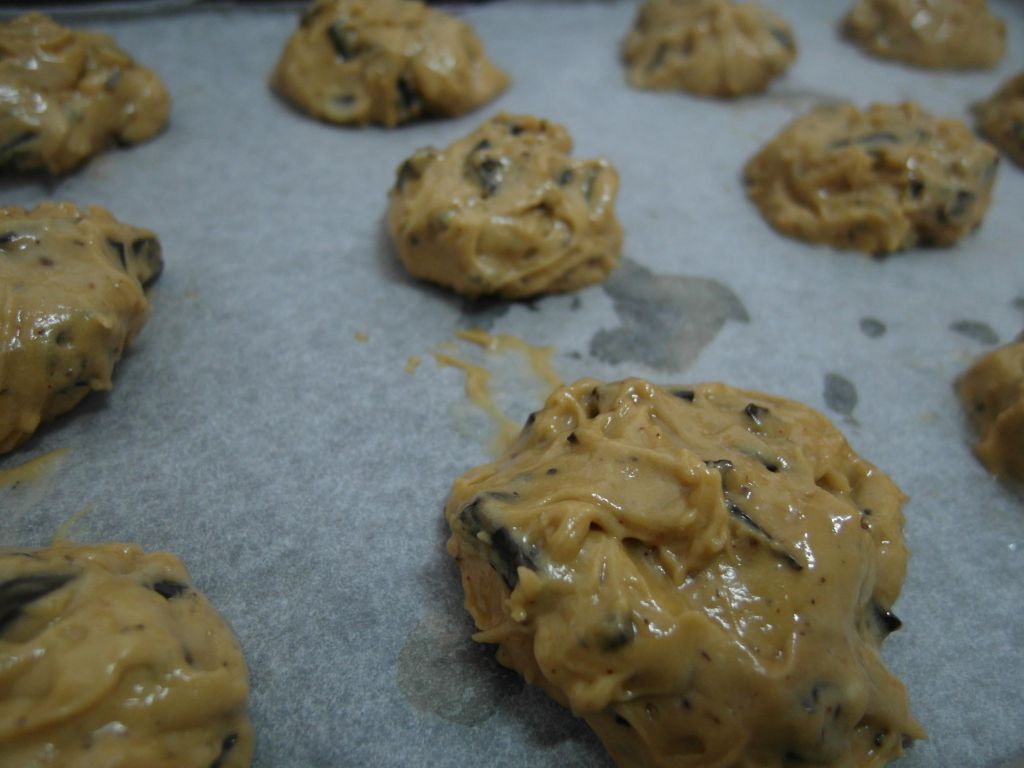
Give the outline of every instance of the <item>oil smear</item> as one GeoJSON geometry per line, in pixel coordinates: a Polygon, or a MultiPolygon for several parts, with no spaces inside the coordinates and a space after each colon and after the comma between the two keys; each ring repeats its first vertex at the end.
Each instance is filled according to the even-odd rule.
{"type": "Polygon", "coordinates": [[[614,271],[602,288],[612,299],[621,323],[619,328],[599,330],[590,340],[590,354],[612,365],[627,362],[640,363],[662,371],[682,371],[692,364],[704,348],[715,338],[727,321],[748,323],[750,318],[744,305],[729,287],[711,278],[656,274],[629,259],[624,259],[620,267],[614,271]]]}
{"type": "Polygon", "coordinates": [[[431,713],[445,720],[467,726],[473,726],[488,720],[496,711],[501,700],[522,689],[521,677],[505,670],[495,663],[491,649],[470,639],[462,626],[452,626],[451,619],[432,613],[419,621],[408,634],[399,655],[397,666],[397,683],[405,698],[418,710],[431,713]]]}
{"type": "Polygon", "coordinates": [[[483,356],[477,355],[473,361],[453,342],[440,343],[431,353],[439,365],[456,368],[465,375],[465,394],[470,403],[487,416],[494,428],[494,434],[486,448],[496,457],[502,454],[514,441],[521,430],[521,420],[510,418],[496,400],[496,390],[508,390],[521,391],[520,381],[526,376],[528,389],[537,390],[537,399],[543,400],[551,390],[563,383],[562,377],[556,372],[551,363],[554,347],[538,347],[510,334],[491,334],[478,328],[456,332],[458,340],[475,346],[484,352],[483,356]]]}
{"type": "Polygon", "coordinates": [[[999,336],[988,324],[982,321],[967,319],[962,319],[952,322],[949,327],[952,331],[981,344],[990,345],[994,345],[999,343],[999,336]]]}
{"type": "Polygon", "coordinates": [[[847,417],[851,417],[858,402],[858,395],[855,385],[848,379],[840,374],[829,372],[824,376],[823,396],[827,406],[833,411],[847,417]]]}

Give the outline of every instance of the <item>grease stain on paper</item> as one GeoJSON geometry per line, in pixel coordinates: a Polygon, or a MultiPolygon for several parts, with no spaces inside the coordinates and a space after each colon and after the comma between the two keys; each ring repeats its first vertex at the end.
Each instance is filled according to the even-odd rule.
{"type": "Polygon", "coordinates": [[[851,417],[858,401],[858,394],[855,386],[850,380],[839,374],[828,372],[824,378],[824,399],[827,406],[835,412],[847,417],[851,417]]]}
{"type": "Polygon", "coordinates": [[[975,341],[982,344],[991,345],[999,344],[999,336],[988,324],[981,321],[962,319],[953,322],[949,325],[950,330],[975,341]]]}
{"type": "Polygon", "coordinates": [[[744,305],[729,287],[713,279],[701,277],[657,274],[628,259],[624,259],[620,267],[612,273],[603,288],[612,300],[622,324],[619,328],[599,330],[590,340],[590,354],[611,365],[626,362],[642,363],[656,369],[667,371],[681,371],[693,363],[701,352],[717,335],[728,320],[749,323],[749,315],[744,305]]]}
{"type": "Polygon", "coordinates": [[[398,659],[397,670],[398,686],[407,700],[418,710],[431,713],[445,720],[467,726],[474,726],[486,721],[496,712],[501,701],[522,692],[524,684],[520,677],[497,664],[489,647],[471,640],[462,626],[454,626],[440,614],[430,614],[418,622],[407,635],[398,659]]]}
{"type": "Polygon", "coordinates": [[[878,319],[873,317],[865,317],[860,320],[859,325],[861,331],[869,338],[878,338],[884,335],[887,329],[885,323],[878,319]]]}

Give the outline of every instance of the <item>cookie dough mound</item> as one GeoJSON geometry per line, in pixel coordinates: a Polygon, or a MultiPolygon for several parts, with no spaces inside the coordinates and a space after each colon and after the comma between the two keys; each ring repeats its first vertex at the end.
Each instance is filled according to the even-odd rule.
{"type": "Polygon", "coordinates": [[[391,191],[388,219],[390,233],[401,260],[413,276],[444,285],[467,297],[494,295],[515,299],[546,293],[570,291],[603,280],[619,261],[623,234],[613,208],[619,179],[615,170],[606,160],[574,160],[569,157],[573,142],[563,126],[531,116],[500,114],[442,151],[431,148],[419,150],[398,168],[396,184],[391,191]]]}
{"type": "Polygon", "coordinates": [[[299,27],[286,45],[272,77],[272,86],[287,100],[314,117],[333,123],[362,125],[373,123],[390,127],[428,116],[453,116],[466,113],[495,98],[507,85],[509,78],[488,59],[480,41],[467,24],[447,14],[410,0],[317,0],[303,16],[299,27]]]}
{"type": "Polygon", "coordinates": [[[950,246],[979,226],[989,205],[999,157],[991,146],[976,139],[962,122],[932,117],[913,103],[872,106],[863,112],[851,105],[818,108],[792,122],[745,165],[746,192],[770,224],[784,234],[840,248],[852,248],[879,256],[920,245],[950,246]]]}
{"type": "Polygon", "coordinates": [[[623,42],[623,57],[628,67],[628,79],[634,87],[656,89],[679,89],[706,96],[732,97],[761,92],[791,65],[798,51],[789,25],[773,11],[752,3],[735,4],[727,0],[648,0],[639,10],[632,29],[623,42]]]}
{"type": "Polygon", "coordinates": [[[971,366],[958,382],[957,389],[965,411],[979,436],[974,448],[975,453],[988,470],[996,475],[1024,481],[1024,337],[982,357],[971,366]]]}
{"type": "Polygon", "coordinates": [[[992,97],[973,106],[973,111],[979,131],[1017,164],[1024,167],[1024,71],[1003,84],[992,97]]]}
{"type": "Polygon", "coordinates": [[[0,695],[0,768],[35,766],[127,768],[243,768],[250,764],[253,747],[251,728],[246,713],[247,669],[238,644],[227,624],[194,587],[186,569],[175,556],[165,553],[146,553],[131,543],[82,546],[61,543],[45,550],[0,551],[0,695]]]}
{"type": "Polygon", "coordinates": [[[605,385],[589,379],[555,391],[503,458],[470,471],[456,481],[444,511],[452,532],[448,547],[461,571],[466,606],[480,630],[477,641],[499,644],[498,659],[586,719],[619,764],[633,768],[700,766],[879,766],[901,754],[904,742],[925,735],[909,712],[905,688],[886,668],[878,651],[885,635],[901,624],[890,610],[900,591],[907,557],[902,535],[902,494],[883,472],[858,457],[826,417],[796,402],[713,383],[673,392],[636,379],[605,385]]]}
{"type": "Polygon", "coordinates": [[[43,14],[31,13],[0,24],[0,127],[0,171],[28,172],[45,171],[55,175],[69,172],[112,145],[135,144],[152,138],[167,124],[171,103],[164,85],[152,71],[138,65],[106,35],[73,31],[62,27],[43,14]]]}
{"type": "Polygon", "coordinates": [[[879,57],[925,68],[951,69],[993,68],[1004,55],[1006,24],[989,13],[986,0],[858,0],[841,23],[844,34],[867,52],[879,57]]]}
{"type": "Polygon", "coordinates": [[[126,346],[143,326],[148,313],[148,303],[143,289],[162,269],[161,246],[152,231],[122,224],[102,208],[92,207],[83,211],[70,204],[43,203],[31,212],[17,207],[0,208],[0,453],[8,452],[31,435],[39,425],[73,408],[90,390],[110,390],[112,371],[126,346]]]}

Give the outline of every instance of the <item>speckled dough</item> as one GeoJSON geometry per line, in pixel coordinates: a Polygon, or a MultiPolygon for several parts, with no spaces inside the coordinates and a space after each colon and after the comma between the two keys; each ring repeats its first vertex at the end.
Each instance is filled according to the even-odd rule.
{"type": "Polygon", "coordinates": [[[973,111],[979,131],[1017,164],[1024,167],[1024,71],[1003,84],[992,97],[973,106],[973,111]]]}
{"type": "Polygon", "coordinates": [[[851,248],[879,255],[920,245],[950,246],[979,226],[989,205],[999,157],[993,147],[977,139],[960,121],[934,118],[912,103],[872,106],[863,112],[852,105],[819,108],[793,121],[745,165],[747,193],[770,224],[784,234],[840,248],[851,248]]]}
{"type": "Polygon", "coordinates": [[[0,453],[8,452],[31,435],[39,425],[74,407],[91,390],[110,390],[112,371],[125,347],[140,330],[149,312],[143,287],[160,274],[162,262],[160,245],[153,232],[120,223],[101,207],[80,210],[71,204],[43,203],[31,212],[18,208],[0,208],[0,453]]]}
{"type": "Polygon", "coordinates": [[[842,22],[843,33],[868,53],[919,67],[943,69],[993,68],[1003,56],[1006,32],[1005,22],[989,14],[986,0],[858,0],[842,22]]]}
{"type": "Polygon", "coordinates": [[[905,688],[886,668],[878,651],[883,637],[901,624],[890,610],[901,589],[907,557],[902,535],[902,494],[883,472],[859,458],[825,417],[798,403],[713,383],[672,392],[635,379],[604,385],[589,379],[553,392],[542,410],[531,416],[517,442],[498,461],[471,470],[455,482],[444,512],[452,532],[447,548],[459,563],[467,608],[480,630],[477,641],[499,644],[498,659],[586,719],[622,768],[780,768],[797,764],[846,768],[882,765],[901,754],[905,742],[925,735],[910,715],[905,688]]]}
{"type": "Polygon", "coordinates": [[[500,114],[442,151],[431,148],[419,150],[398,168],[396,184],[391,191],[388,218],[390,233],[401,260],[412,275],[446,286],[466,296],[497,295],[507,298],[522,298],[544,293],[569,291],[603,280],[619,261],[623,234],[613,208],[619,179],[615,170],[606,160],[575,160],[568,157],[573,143],[563,126],[531,116],[500,114]]]}
{"type": "Polygon", "coordinates": [[[165,553],[146,554],[135,544],[83,546],[62,543],[45,550],[0,550],[0,749],[0,768],[243,768],[250,764],[254,742],[246,712],[247,670],[238,644],[226,623],[193,586],[187,570],[175,556],[165,553]]]}
{"type": "Polygon", "coordinates": [[[647,0],[637,13],[633,28],[623,42],[623,57],[628,67],[628,79],[635,88],[679,89],[706,96],[733,97],[763,91],[773,79],[785,71],[797,56],[796,43],[788,24],[774,12],[753,3],[735,4],[727,0],[647,0]]]}
{"type": "Polygon", "coordinates": [[[1024,481],[1024,339],[1020,339],[982,357],[972,365],[960,379],[957,387],[965,412],[979,435],[973,450],[981,461],[993,474],[1024,481]]]}
{"type": "Polygon", "coordinates": [[[0,171],[31,172],[43,170],[55,175],[69,172],[109,146],[133,144],[153,138],[167,124],[171,100],[161,80],[150,70],[138,65],[106,35],[73,31],[59,25],[43,14],[31,13],[0,24],[0,171]]]}
{"type": "Polygon", "coordinates": [[[272,77],[272,86],[291,103],[313,116],[333,123],[363,125],[370,123],[391,126],[429,116],[453,116],[463,114],[495,98],[507,85],[508,77],[491,62],[470,26],[447,14],[410,0],[318,0],[304,13],[299,28],[288,41],[272,77]]]}

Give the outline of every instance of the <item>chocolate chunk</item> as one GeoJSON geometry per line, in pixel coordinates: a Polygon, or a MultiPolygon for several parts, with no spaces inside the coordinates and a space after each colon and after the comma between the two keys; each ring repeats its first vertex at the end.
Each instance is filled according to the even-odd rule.
{"type": "Polygon", "coordinates": [[[13,623],[28,605],[65,585],[74,578],[75,574],[70,573],[44,574],[16,577],[0,584],[0,634],[4,631],[9,624],[13,623]]]}
{"type": "Polygon", "coordinates": [[[229,754],[236,744],[238,738],[236,734],[230,734],[223,740],[220,753],[210,765],[209,768],[223,768],[226,760],[229,754]]]}
{"type": "Polygon", "coordinates": [[[169,580],[162,580],[152,585],[152,589],[168,600],[178,597],[190,589],[187,585],[169,580]]]}

